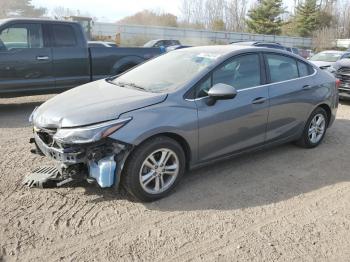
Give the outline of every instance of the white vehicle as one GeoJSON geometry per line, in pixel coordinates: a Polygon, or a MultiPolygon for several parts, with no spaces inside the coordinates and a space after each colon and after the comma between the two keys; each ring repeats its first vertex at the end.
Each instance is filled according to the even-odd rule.
{"type": "Polygon", "coordinates": [[[317,66],[322,69],[326,69],[332,66],[333,65],[339,60],[346,58],[350,58],[350,52],[346,52],[333,50],[328,50],[330,51],[324,51],[316,54],[309,59],[310,61],[311,62],[317,66]]]}

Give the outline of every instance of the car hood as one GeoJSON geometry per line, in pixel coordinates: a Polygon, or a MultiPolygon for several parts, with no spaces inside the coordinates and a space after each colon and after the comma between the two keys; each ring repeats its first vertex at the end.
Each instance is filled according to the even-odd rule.
{"type": "Polygon", "coordinates": [[[87,125],[110,120],[118,118],[122,113],[128,112],[163,102],[166,98],[168,94],[153,93],[117,86],[102,80],[94,82],[77,87],[56,96],[42,104],[33,114],[33,121],[35,126],[45,128],[75,127],[87,125]]]}
{"type": "Polygon", "coordinates": [[[318,61],[311,61],[311,60],[309,61],[318,67],[329,67],[333,65],[334,64],[336,63],[334,62],[318,61]]]}

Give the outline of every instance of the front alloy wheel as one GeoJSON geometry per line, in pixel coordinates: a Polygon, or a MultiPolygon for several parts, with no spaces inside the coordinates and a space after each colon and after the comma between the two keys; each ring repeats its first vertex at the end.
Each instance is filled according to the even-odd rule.
{"type": "Polygon", "coordinates": [[[179,171],[179,161],[177,156],[171,149],[162,148],[151,153],[142,164],[139,175],[140,183],[145,192],[152,194],[157,194],[161,193],[165,191],[172,186],[176,179],[178,175],[179,171]]]}
{"type": "Polygon", "coordinates": [[[121,178],[123,185],[128,192],[141,201],[150,202],[167,196],[175,187],[181,178],[185,171],[185,154],[183,149],[179,143],[173,139],[165,136],[160,136],[149,139],[137,147],[128,158],[121,178]]]}

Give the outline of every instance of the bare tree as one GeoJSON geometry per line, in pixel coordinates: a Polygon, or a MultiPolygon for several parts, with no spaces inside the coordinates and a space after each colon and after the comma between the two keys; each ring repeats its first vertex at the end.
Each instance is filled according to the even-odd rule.
{"type": "Polygon", "coordinates": [[[347,0],[343,0],[338,2],[336,8],[334,15],[334,16],[336,20],[335,29],[336,27],[337,31],[338,38],[350,38],[350,4],[347,0]]]}
{"type": "Polygon", "coordinates": [[[196,27],[202,27],[208,29],[218,30],[222,30],[226,29],[234,31],[243,31],[245,28],[245,23],[244,21],[247,9],[247,0],[183,0],[181,5],[182,21],[189,26],[196,27]]]}
{"type": "Polygon", "coordinates": [[[205,7],[205,0],[183,0],[180,8],[182,15],[181,19],[184,24],[188,26],[201,27],[206,27],[207,25],[205,7]]]}
{"type": "Polygon", "coordinates": [[[55,18],[56,19],[64,19],[64,18],[72,16],[76,14],[76,12],[68,8],[66,8],[62,6],[58,6],[54,8],[53,8],[51,12],[51,16],[55,18]]]}
{"type": "Polygon", "coordinates": [[[336,47],[336,35],[337,33],[335,29],[333,28],[323,28],[314,32],[313,41],[313,47],[316,51],[320,51],[328,49],[332,49],[336,47]]]}
{"type": "Polygon", "coordinates": [[[225,10],[226,24],[226,28],[231,31],[240,32],[244,32],[246,27],[245,21],[245,17],[247,12],[247,1],[245,0],[229,0],[231,1],[227,1],[225,10]]]}
{"type": "Polygon", "coordinates": [[[58,19],[65,19],[71,16],[80,16],[91,17],[91,15],[87,12],[82,12],[79,10],[73,10],[62,6],[58,6],[54,8],[53,8],[50,13],[53,18],[58,19]]]}
{"type": "Polygon", "coordinates": [[[37,7],[32,4],[30,0],[0,0],[0,18],[28,16],[26,17],[40,17],[44,16],[47,10],[46,9],[41,7],[37,7]]]}
{"type": "Polygon", "coordinates": [[[225,1],[223,0],[207,0],[205,5],[207,26],[209,29],[218,30],[224,30],[225,28],[224,13],[225,1]]]}

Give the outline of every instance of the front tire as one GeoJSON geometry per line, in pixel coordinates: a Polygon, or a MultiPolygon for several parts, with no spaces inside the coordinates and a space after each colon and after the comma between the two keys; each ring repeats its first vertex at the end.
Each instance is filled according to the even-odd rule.
{"type": "Polygon", "coordinates": [[[150,139],[140,145],[132,152],[127,161],[122,178],[122,184],[128,192],[139,200],[145,202],[151,202],[169,195],[170,193],[176,186],[185,172],[185,155],[181,146],[174,140],[168,137],[162,136],[158,136],[150,139]]]}
{"type": "Polygon", "coordinates": [[[324,109],[320,107],[318,107],[313,111],[308,120],[304,129],[303,133],[301,137],[296,143],[299,146],[306,148],[313,148],[318,146],[323,140],[326,133],[328,123],[329,123],[328,115],[324,109]]]}

